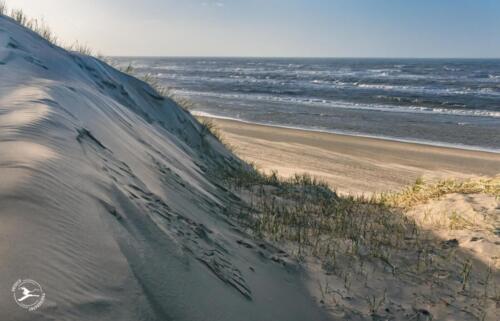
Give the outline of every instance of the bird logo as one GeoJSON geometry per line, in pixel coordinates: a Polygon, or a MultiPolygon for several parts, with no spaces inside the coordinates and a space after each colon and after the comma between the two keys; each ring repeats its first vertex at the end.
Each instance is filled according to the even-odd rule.
{"type": "Polygon", "coordinates": [[[30,310],[28,311],[33,311],[39,308],[43,303],[45,299],[45,294],[40,284],[33,280],[29,279],[25,279],[23,280],[19,280],[14,283],[12,290],[15,302],[21,307],[30,310]]]}
{"type": "Polygon", "coordinates": [[[38,289],[29,290],[25,287],[20,287],[23,293],[23,296],[17,300],[20,302],[21,302],[27,299],[27,298],[34,297],[38,297],[40,296],[32,293],[38,291],[38,289]]]}

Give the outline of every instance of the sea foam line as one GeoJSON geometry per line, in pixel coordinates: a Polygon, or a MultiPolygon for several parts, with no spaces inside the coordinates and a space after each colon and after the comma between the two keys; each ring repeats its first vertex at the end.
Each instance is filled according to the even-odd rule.
{"type": "Polygon", "coordinates": [[[180,90],[175,90],[176,94],[188,96],[209,97],[228,99],[240,99],[258,101],[265,101],[273,103],[278,102],[299,105],[317,106],[322,107],[358,110],[365,110],[400,113],[425,114],[436,114],[458,116],[483,117],[500,118],[500,111],[485,110],[457,109],[435,107],[415,106],[397,106],[377,104],[373,104],[355,103],[343,101],[334,101],[315,98],[301,98],[282,96],[243,94],[213,93],[211,92],[200,92],[180,90]]]}

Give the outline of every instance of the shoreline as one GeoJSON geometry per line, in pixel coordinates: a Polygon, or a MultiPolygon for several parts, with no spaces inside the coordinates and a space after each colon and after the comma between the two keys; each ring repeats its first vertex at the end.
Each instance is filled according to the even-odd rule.
{"type": "Polygon", "coordinates": [[[255,125],[294,130],[309,132],[322,133],[354,137],[367,138],[388,141],[420,145],[437,147],[455,149],[469,151],[476,151],[496,154],[500,154],[500,149],[496,149],[478,146],[456,144],[432,141],[408,139],[385,136],[370,135],[361,133],[337,131],[335,130],[319,129],[299,127],[274,124],[262,123],[249,121],[232,117],[214,115],[205,112],[197,111],[192,111],[191,114],[195,117],[208,118],[216,120],[224,120],[238,122],[251,125],[255,125]]]}
{"type": "Polygon", "coordinates": [[[470,150],[372,138],[271,126],[218,118],[210,118],[220,130],[225,141],[235,148],[236,154],[245,160],[254,163],[266,173],[276,169],[279,175],[286,177],[299,173],[307,172],[327,182],[335,189],[344,194],[360,195],[398,190],[414,182],[417,178],[422,177],[427,180],[435,180],[447,178],[469,178],[481,176],[495,176],[500,174],[500,154],[483,151],[470,150]]]}

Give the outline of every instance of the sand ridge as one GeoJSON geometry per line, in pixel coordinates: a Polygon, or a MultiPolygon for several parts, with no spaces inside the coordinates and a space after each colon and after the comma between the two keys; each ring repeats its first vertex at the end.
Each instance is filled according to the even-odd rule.
{"type": "Polygon", "coordinates": [[[232,320],[328,320],[328,316],[305,289],[304,272],[293,260],[286,267],[271,260],[277,251],[254,239],[230,217],[229,205],[242,202],[222,185],[212,174],[220,167],[240,164],[240,160],[212,137],[203,135],[201,125],[174,101],[160,96],[153,88],[93,57],[59,48],[7,17],[0,15],[0,258],[0,289],[9,289],[19,278],[31,278],[46,290],[46,302],[33,314],[16,305],[9,290],[0,291],[0,320],[7,320],[232,320]]]}

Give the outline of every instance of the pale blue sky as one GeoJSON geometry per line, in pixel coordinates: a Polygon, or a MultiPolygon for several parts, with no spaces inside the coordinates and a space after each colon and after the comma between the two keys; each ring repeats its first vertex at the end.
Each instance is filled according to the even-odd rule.
{"type": "Polygon", "coordinates": [[[24,9],[31,16],[44,17],[64,42],[78,40],[107,55],[193,56],[282,56],[363,57],[500,57],[500,0],[230,0],[8,0],[8,6],[24,9]]]}

